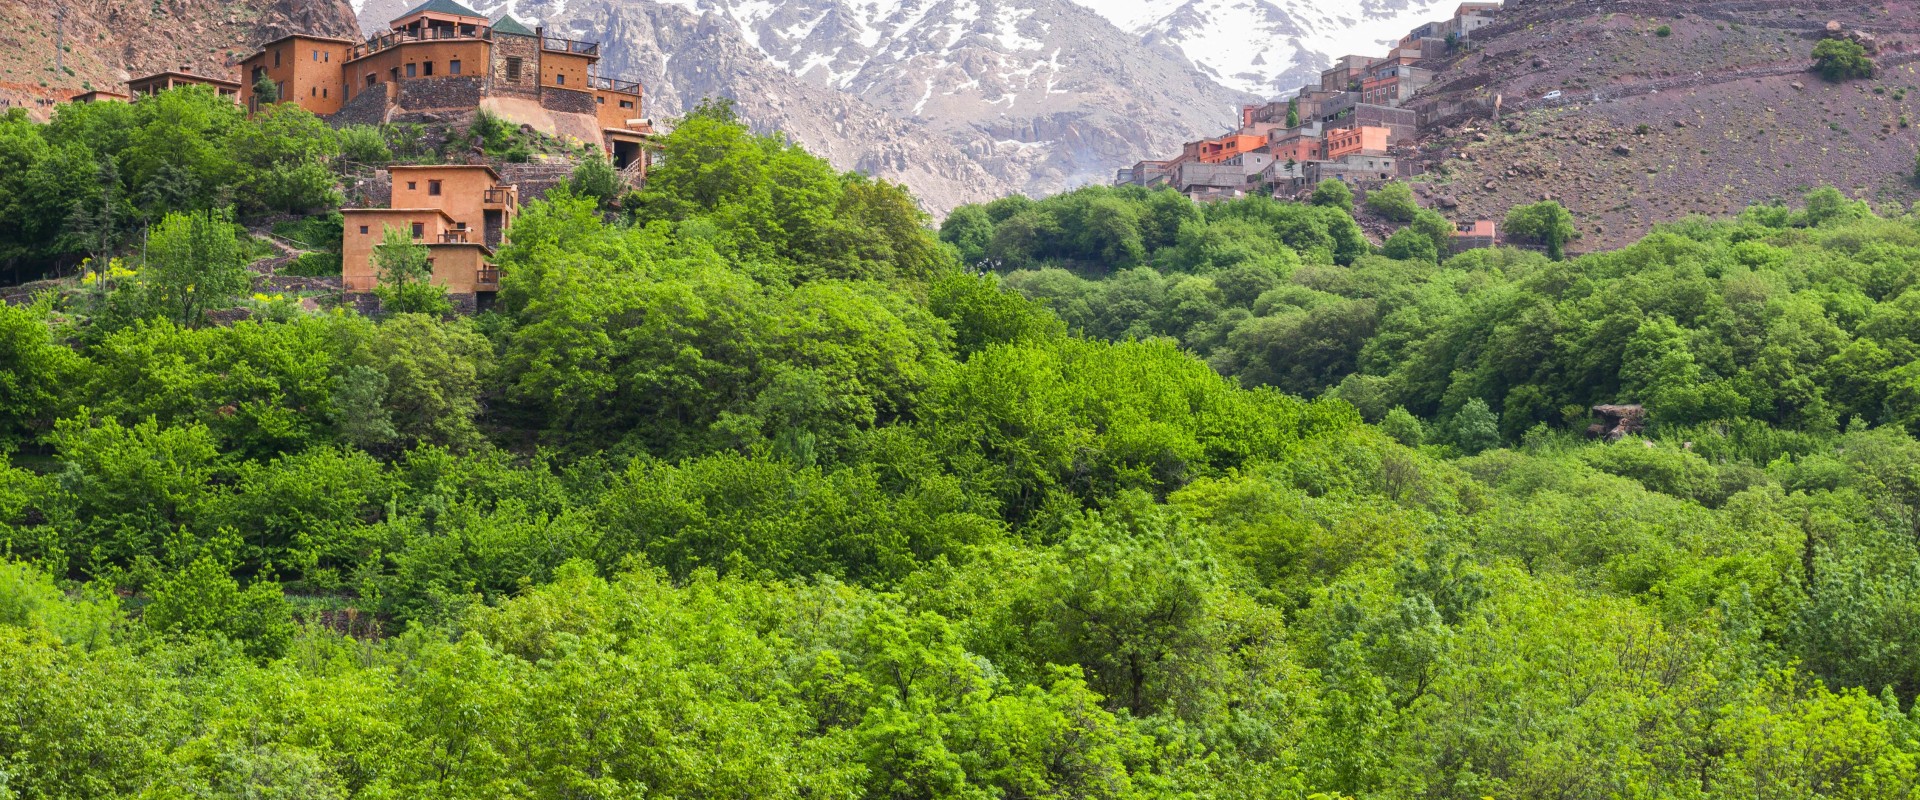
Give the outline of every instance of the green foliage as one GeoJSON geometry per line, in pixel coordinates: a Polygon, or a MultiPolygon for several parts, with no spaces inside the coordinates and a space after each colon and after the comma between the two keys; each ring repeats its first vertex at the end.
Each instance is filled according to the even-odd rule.
{"type": "Polygon", "coordinates": [[[1353,193],[1342,181],[1329,179],[1321,181],[1316,187],[1311,197],[1311,205],[1333,208],[1349,213],[1353,212],[1353,193]]]}
{"type": "MultiPolygon", "coordinates": [[[[1437,264],[1453,233],[1445,218],[1416,208],[1379,256],[1344,209],[1253,198],[1198,206],[1172,192],[1104,188],[962,208],[935,235],[900,188],[835,172],[783,141],[745,134],[723,106],[705,106],[681,129],[675,175],[613,219],[564,188],[528,206],[497,256],[505,280],[496,310],[468,318],[297,311],[220,327],[179,324],[146,303],[147,270],[96,268],[84,295],[0,311],[0,419],[12,459],[0,481],[0,797],[508,797],[1591,798],[1907,797],[1920,790],[1917,520],[1920,516],[1919,233],[1838,193],[1663,227],[1636,245],[1567,262],[1516,249],[1475,249],[1437,264]],[[1594,403],[1644,403],[1650,428],[1614,443],[1582,440],[1594,403]]],[[[0,120],[0,157],[136,136],[133,109],[67,114],[29,140],[0,120]]],[[[430,286],[417,244],[398,236],[382,271],[430,286]]],[[[323,240],[334,221],[316,214],[282,235],[323,240]]]]}
{"type": "Polygon", "coordinates": [[[1390,182],[1368,193],[1364,204],[1373,212],[1391,221],[1404,224],[1412,222],[1420,209],[1411,189],[1407,184],[1399,182],[1390,182]]]}
{"type": "Polygon", "coordinates": [[[384,166],[394,160],[394,153],[385,135],[376,127],[367,125],[349,125],[338,129],[336,133],[339,144],[341,158],[351,162],[373,166],[384,166]]]}
{"type": "Polygon", "coordinates": [[[1576,235],[1571,214],[1556,201],[1548,200],[1529,205],[1517,207],[1509,211],[1503,226],[1507,237],[1518,241],[1535,243],[1545,247],[1548,257],[1557,261],[1565,258],[1564,245],[1576,235]]]}
{"type": "Polygon", "coordinates": [[[1654,29],[1655,36],[1659,38],[1667,38],[1671,36],[1673,31],[1669,25],[1663,24],[1654,29]]]}
{"type": "Polygon", "coordinates": [[[409,232],[386,225],[381,244],[374,247],[373,259],[378,280],[375,291],[386,311],[398,314],[444,315],[451,312],[453,306],[444,286],[432,283],[432,267],[429,248],[415,242],[409,232]]]}
{"type": "Polygon", "coordinates": [[[568,186],[573,195],[596,200],[603,207],[609,206],[621,193],[621,181],[618,173],[607,160],[596,153],[582,160],[576,167],[568,180],[568,186]]]}
{"type": "Polygon", "coordinates": [[[152,584],[152,602],[144,607],[142,618],[150,628],[167,633],[217,635],[238,643],[246,654],[258,659],[271,659],[283,655],[292,642],[294,630],[290,609],[277,584],[261,580],[243,590],[222,565],[210,557],[201,557],[152,584]]]}
{"type": "Polygon", "coordinates": [[[1815,62],[1814,69],[1826,80],[1836,82],[1873,77],[1876,65],[1866,55],[1866,50],[1861,44],[1849,40],[1828,38],[1820,40],[1813,49],[1812,56],[1815,62]]]}
{"type": "Polygon", "coordinates": [[[147,301],[174,323],[191,328],[204,323],[207,311],[228,306],[252,284],[245,267],[246,257],[228,216],[212,212],[169,213],[150,233],[145,249],[145,262],[141,272],[147,301]]]}

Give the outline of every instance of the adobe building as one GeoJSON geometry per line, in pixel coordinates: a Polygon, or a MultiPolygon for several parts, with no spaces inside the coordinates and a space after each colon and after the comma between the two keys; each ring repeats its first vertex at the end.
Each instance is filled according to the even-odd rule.
{"type": "Polygon", "coordinates": [[[515,125],[525,125],[552,137],[599,144],[630,180],[643,179],[651,125],[644,116],[641,84],[598,74],[600,44],[548,35],[543,28],[529,29],[509,15],[496,21],[453,0],[428,0],[391,21],[388,29],[361,42],[299,34],[272,40],[241,63],[240,100],[252,112],[262,105],[258,89],[270,84],[278,101],[296,103],[336,125],[435,121],[484,109],[515,125]]]}
{"type": "Polygon", "coordinates": [[[191,68],[183,66],[178,70],[166,71],[129,80],[127,96],[133,101],[174,88],[196,85],[209,87],[222,97],[230,97],[238,101],[241,88],[239,82],[191,72],[191,68]]]}
{"type": "Polygon", "coordinates": [[[130,102],[131,98],[128,94],[103,90],[92,90],[75,96],[69,101],[75,103],[110,102],[130,102]]]}
{"type": "Polygon", "coordinates": [[[407,234],[411,240],[428,248],[433,283],[445,287],[457,306],[467,311],[487,306],[499,287],[499,273],[490,260],[520,208],[516,186],[501,183],[499,174],[486,165],[421,165],[390,167],[392,187],[388,207],[341,209],[345,221],[342,248],[342,284],[348,298],[364,305],[380,281],[374,254],[389,227],[407,234]]]}

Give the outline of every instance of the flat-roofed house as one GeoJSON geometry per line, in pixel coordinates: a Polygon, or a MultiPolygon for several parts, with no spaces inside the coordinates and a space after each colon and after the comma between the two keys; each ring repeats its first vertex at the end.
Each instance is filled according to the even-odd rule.
{"type": "Polygon", "coordinates": [[[470,308],[485,306],[499,286],[498,270],[491,265],[492,254],[519,211],[518,187],[501,183],[499,174],[486,165],[422,165],[391,167],[392,186],[389,207],[342,209],[345,225],[342,249],[343,290],[350,296],[365,296],[380,284],[375,254],[389,227],[406,234],[413,241],[428,248],[433,282],[446,288],[459,304],[470,308]]]}

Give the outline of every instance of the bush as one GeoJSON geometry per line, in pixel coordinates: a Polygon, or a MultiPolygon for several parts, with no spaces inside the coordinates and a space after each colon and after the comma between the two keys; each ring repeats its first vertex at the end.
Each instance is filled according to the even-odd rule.
{"type": "Polygon", "coordinates": [[[1827,39],[1818,43],[1814,49],[1815,71],[1828,81],[1837,82],[1871,77],[1875,71],[1874,63],[1867,58],[1865,48],[1856,42],[1839,39],[1827,39]]]}
{"type": "Polygon", "coordinates": [[[1383,253],[1386,257],[1398,260],[1431,262],[1437,264],[1440,254],[1433,240],[1426,235],[1409,227],[1398,230],[1387,239],[1383,247],[1383,253]]]}
{"type": "Polygon", "coordinates": [[[1410,187],[1403,183],[1391,182],[1369,193],[1365,202],[1367,207],[1381,216],[1391,221],[1404,224],[1412,221],[1420,208],[1410,187]]]}
{"type": "Polygon", "coordinates": [[[144,609],[143,618],[153,630],[183,634],[217,634],[240,645],[248,655],[264,660],[280,657],[291,643],[294,631],[290,607],[277,584],[262,579],[243,590],[223,566],[211,558],[203,556],[182,570],[155,583],[152,589],[153,601],[144,609]]]}
{"type": "Polygon", "coordinates": [[[363,125],[346,126],[338,131],[338,139],[342,158],[346,161],[379,166],[392,162],[394,155],[385,135],[376,127],[363,125]]]}
{"type": "Polygon", "coordinates": [[[1663,24],[1656,28],[1654,32],[1655,35],[1660,38],[1667,38],[1671,36],[1673,32],[1670,26],[1663,24]]]}
{"type": "Polygon", "coordinates": [[[1329,179],[1320,182],[1311,196],[1311,205],[1336,208],[1346,212],[1351,213],[1354,207],[1352,190],[1341,181],[1329,179]]]}

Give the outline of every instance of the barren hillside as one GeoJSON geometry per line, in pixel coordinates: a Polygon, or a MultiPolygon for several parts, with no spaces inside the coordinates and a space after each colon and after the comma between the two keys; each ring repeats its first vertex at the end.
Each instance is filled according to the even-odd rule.
{"type": "Polygon", "coordinates": [[[1639,237],[1655,223],[1695,213],[1726,213],[1760,201],[1795,196],[1812,186],[1830,184],[1876,204],[1909,203],[1920,195],[1914,184],[1915,132],[1911,125],[1920,107],[1920,3],[1736,2],[1690,4],[1679,14],[1671,4],[1523,0],[1510,4],[1508,21],[1488,31],[1419,102],[1446,122],[1423,143],[1422,154],[1436,189],[1460,218],[1498,217],[1513,205],[1552,196],[1575,211],[1583,232],[1582,249],[1618,246],[1639,237]],[[1873,80],[1829,84],[1808,72],[1810,50],[1832,22],[1873,44],[1880,72],[1873,80]]]}

